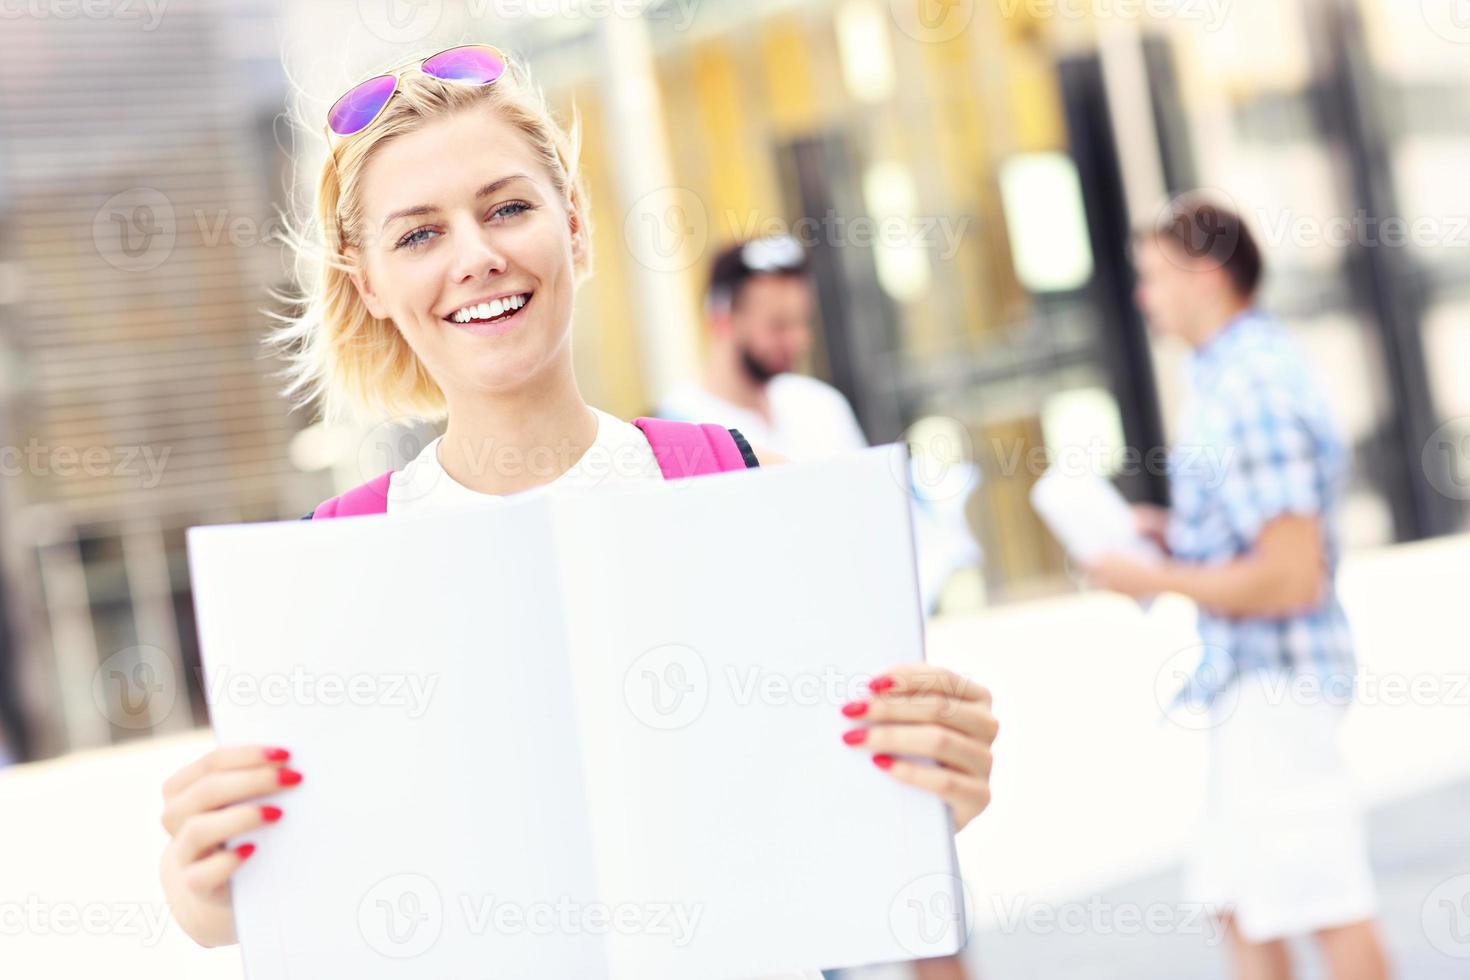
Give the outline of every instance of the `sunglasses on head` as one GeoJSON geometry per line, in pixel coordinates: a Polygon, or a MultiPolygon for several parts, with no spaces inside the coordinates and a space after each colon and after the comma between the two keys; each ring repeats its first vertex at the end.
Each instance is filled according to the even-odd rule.
{"type": "Polygon", "coordinates": [[[800,242],[790,235],[774,235],[745,242],[740,253],[741,261],[750,273],[760,273],[795,271],[803,268],[805,261],[805,252],[800,242]]]}
{"type": "MultiPolygon", "coordinates": [[[[335,102],[327,113],[327,129],[338,137],[351,136],[364,130],[380,116],[397,90],[401,72],[376,76],[353,86],[335,102]]],[[[425,59],[419,66],[419,71],[438,79],[473,86],[482,86],[494,83],[506,72],[507,57],[493,46],[473,44],[449,48],[425,59]]]]}

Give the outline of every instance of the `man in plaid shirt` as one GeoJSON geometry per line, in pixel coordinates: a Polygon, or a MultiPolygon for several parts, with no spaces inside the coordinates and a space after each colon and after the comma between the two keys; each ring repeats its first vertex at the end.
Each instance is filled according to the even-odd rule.
{"type": "Polygon", "coordinates": [[[1176,200],[1159,224],[1137,236],[1138,302],[1154,333],[1183,341],[1193,349],[1190,396],[1170,458],[1171,510],[1137,507],[1139,527],[1166,549],[1168,559],[1152,564],[1121,556],[1107,556],[1088,570],[1097,584],[1140,598],[1172,590],[1196,601],[1203,655],[1179,697],[1200,706],[1209,727],[1210,767],[1206,826],[1187,868],[1186,897],[1223,912],[1240,978],[1289,979],[1288,937],[1314,934],[1334,980],[1382,980],[1390,973],[1374,920],[1376,901],[1357,796],[1337,750],[1337,726],[1353,694],[1353,639],[1333,584],[1339,549],[1333,523],[1347,468],[1346,452],[1323,395],[1286,330],[1253,305],[1263,266],[1259,250],[1238,214],[1197,196],[1176,200]]]}
{"type": "Polygon", "coordinates": [[[1191,367],[1192,399],[1185,411],[1170,464],[1171,509],[1165,525],[1166,549],[1188,569],[1205,568],[1203,591],[1199,579],[1181,589],[1222,605],[1202,607],[1198,627],[1206,656],[1180,697],[1206,702],[1225,690],[1238,673],[1279,668],[1309,674],[1324,684],[1325,695],[1350,701],[1355,667],[1351,634],[1333,584],[1338,551],[1333,515],[1347,474],[1346,451],[1318,387],[1285,329],[1256,309],[1238,312],[1195,353],[1191,367]],[[1283,530],[1304,539],[1290,542],[1296,561],[1275,567],[1276,580],[1257,574],[1252,584],[1275,593],[1233,604],[1228,589],[1209,591],[1211,572],[1283,537],[1281,528],[1262,534],[1282,517],[1298,519],[1283,530]],[[1248,613],[1271,611],[1281,614],[1270,618],[1231,615],[1231,608],[1248,613]],[[1198,452],[1200,447],[1224,447],[1216,454],[1198,452]]]}

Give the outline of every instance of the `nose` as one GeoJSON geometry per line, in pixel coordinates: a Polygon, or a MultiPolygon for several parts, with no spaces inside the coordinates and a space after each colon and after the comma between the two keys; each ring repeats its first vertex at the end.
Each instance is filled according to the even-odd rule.
{"type": "Polygon", "coordinates": [[[509,263],[504,251],[497,246],[492,232],[472,219],[454,228],[455,251],[453,261],[452,274],[456,284],[467,284],[479,279],[491,278],[505,272],[509,263]]]}

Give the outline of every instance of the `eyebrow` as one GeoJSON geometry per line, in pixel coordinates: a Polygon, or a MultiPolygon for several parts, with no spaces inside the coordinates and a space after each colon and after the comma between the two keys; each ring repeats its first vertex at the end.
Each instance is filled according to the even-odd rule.
{"type": "MultiPolygon", "coordinates": [[[[394,221],[400,218],[435,213],[440,209],[435,205],[419,205],[390,213],[384,220],[381,227],[385,229],[394,221]]],[[[474,195],[477,200],[493,194],[499,190],[505,185],[516,180],[530,180],[525,174],[512,174],[490,182],[482,186],[474,195]]]]}

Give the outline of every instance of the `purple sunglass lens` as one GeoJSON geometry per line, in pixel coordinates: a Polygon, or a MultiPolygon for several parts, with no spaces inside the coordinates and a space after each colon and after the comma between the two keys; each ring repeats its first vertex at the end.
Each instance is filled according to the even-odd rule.
{"type": "Polygon", "coordinates": [[[440,53],[424,62],[421,69],[426,73],[440,79],[480,84],[488,84],[497,80],[505,71],[505,62],[493,49],[483,46],[469,46],[451,49],[440,53]]]}
{"type": "Polygon", "coordinates": [[[340,136],[348,136],[359,132],[376,118],[396,90],[397,78],[393,75],[383,75],[365,81],[352,88],[334,104],[328,114],[328,125],[333,132],[340,136]]]}

